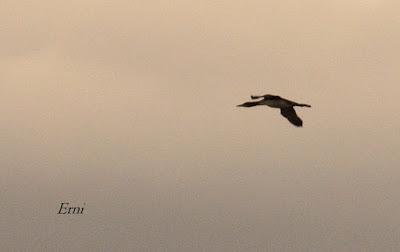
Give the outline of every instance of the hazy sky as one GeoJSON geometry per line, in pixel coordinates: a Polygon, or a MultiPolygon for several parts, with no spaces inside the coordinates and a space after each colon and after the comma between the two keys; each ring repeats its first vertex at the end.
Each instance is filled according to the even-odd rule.
{"type": "Polygon", "coordinates": [[[2,248],[8,250],[123,251],[381,251],[400,251],[400,105],[398,101],[400,77],[400,2],[377,0],[231,1],[153,1],[57,0],[27,1],[2,0],[0,4],[0,143],[0,233],[2,248]],[[249,100],[249,94],[276,94],[300,102],[311,104],[312,108],[296,109],[304,122],[304,128],[295,128],[279,115],[279,111],[265,107],[241,109],[234,106],[249,100]],[[56,215],[62,201],[78,206],[85,203],[85,214],[72,216],[56,215]]]}

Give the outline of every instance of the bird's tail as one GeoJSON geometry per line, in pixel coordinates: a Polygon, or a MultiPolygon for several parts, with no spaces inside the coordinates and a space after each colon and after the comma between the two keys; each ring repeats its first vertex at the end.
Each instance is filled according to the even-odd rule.
{"type": "Polygon", "coordinates": [[[307,107],[311,107],[311,105],[305,104],[300,104],[298,103],[294,106],[307,107]]]}
{"type": "Polygon", "coordinates": [[[251,107],[259,105],[259,102],[246,102],[244,103],[236,106],[239,107],[251,107]]]}

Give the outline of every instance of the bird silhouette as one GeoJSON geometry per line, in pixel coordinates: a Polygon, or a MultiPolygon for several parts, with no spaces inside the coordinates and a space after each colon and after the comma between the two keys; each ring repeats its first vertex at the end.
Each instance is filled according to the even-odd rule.
{"type": "Polygon", "coordinates": [[[300,117],[296,113],[294,106],[305,107],[312,107],[307,104],[303,104],[292,101],[282,98],[279,96],[267,94],[268,95],[257,96],[251,95],[251,99],[255,100],[256,99],[262,99],[257,101],[252,101],[246,102],[236,106],[241,107],[251,107],[261,105],[266,105],[273,108],[279,108],[281,111],[281,115],[286,118],[289,122],[298,127],[302,127],[303,123],[300,117]]]}

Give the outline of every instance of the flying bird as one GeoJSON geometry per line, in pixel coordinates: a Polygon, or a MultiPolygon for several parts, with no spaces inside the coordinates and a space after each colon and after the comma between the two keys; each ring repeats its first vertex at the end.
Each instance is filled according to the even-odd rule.
{"type": "Polygon", "coordinates": [[[255,101],[250,101],[236,106],[241,107],[251,107],[259,105],[266,105],[273,108],[279,108],[281,111],[281,115],[285,117],[289,122],[298,127],[302,127],[303,123],[301,119],[302,118],[299,118],[294,109],[294,106],[305,107],[311,107],[311,106],[307,104],[303,104],[292,101],[282,98],[279,96],[267,94],[268,95],[257,96],[251,95],[251,99],[258,99],[262,98],[261,100],[255,101]]]}

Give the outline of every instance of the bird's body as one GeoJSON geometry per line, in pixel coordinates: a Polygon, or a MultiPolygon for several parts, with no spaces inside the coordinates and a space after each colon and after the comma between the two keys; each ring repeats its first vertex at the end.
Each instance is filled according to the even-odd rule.
{"type": "Polygon", "coordinates": [[[261,105],[266,105],[273,108],[284,108],[294,106],[291,103],[286,100],[282,99],[269,100],[263,99],[264,100],[260,100],[258,104],[261,105]]]}
{"type": "Polygon", "coordinates": [[[306,104],[302,104],[282,98],[279,96],[273,95],[253,96],[252,94],[251,99],[258,99],[262,98],[262,99],[258,101],[254,101],[246,102],[240,105],[237,106],[242,107],[251,107],[261,105],[265,105],[274,108],[280,108],[281,110],[281,114],[286,118],[294,125],[298,127],[301,127],[303,123],[301,119],[297,116],[296,112],[293,107],[295,106],[306,107],[311,107],[310,105],[306,104]]]}

